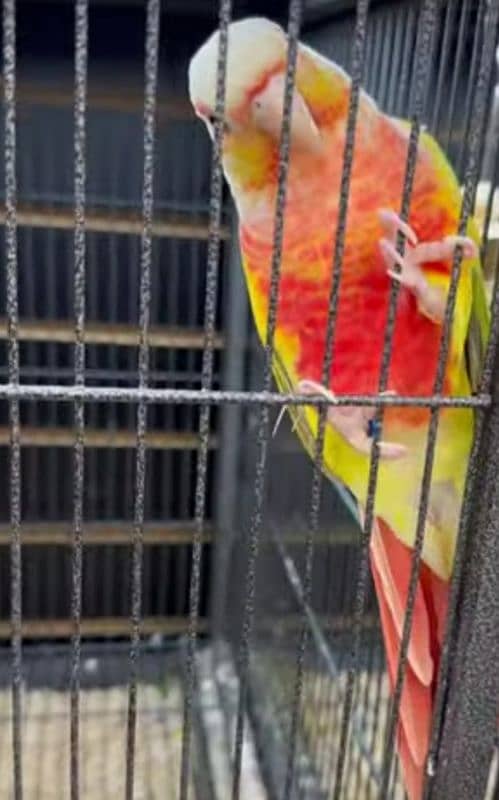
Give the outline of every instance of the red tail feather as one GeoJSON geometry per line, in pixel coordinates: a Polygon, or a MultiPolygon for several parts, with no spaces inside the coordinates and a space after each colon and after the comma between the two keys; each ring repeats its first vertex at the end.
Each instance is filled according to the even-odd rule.
{"type": "MultiPolygon", "coordinates": [[[[421,800],[422,795],[425,761],[429,743],[433,699],[435,690],[448,601],[449,585],[431,571],[427,565],[423,563],[418,582],[407,664],[401,701],[397,737],[398,749],[406,790],[410,800],[421,800]]],[[[396,679],[413,551],[402,543],[383,520],[378,518],[374,527],[371,543],[371,565],[380,612],[389,678],[392,690],[396,679]]]]}

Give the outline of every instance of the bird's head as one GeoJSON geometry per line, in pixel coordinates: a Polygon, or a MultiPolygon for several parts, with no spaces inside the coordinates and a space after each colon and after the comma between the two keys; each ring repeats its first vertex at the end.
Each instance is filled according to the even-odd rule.
{"type": "MultiPolygon", "coordinates": [[[[276,167],[283,118],[285,81],[288,45],[286,35],[280,26],[266,19],[254,17],[235,22],[229,26],[225,101],[224,160],[227,172],[237,173],[238,180],[254,188],[268,179],[268,170],[276,167]]],[[[348,80],[345,74],[307,47],[299,45],[290,134],[292,152],[314,158],[323,155],[325,129],[345,110],[348,99],[348,80]]],[[[205,123],[212,138],[214,134],[219,35],[217,30],[196,52],[189,65],[189,93],[195,112],[205,123]]]]}

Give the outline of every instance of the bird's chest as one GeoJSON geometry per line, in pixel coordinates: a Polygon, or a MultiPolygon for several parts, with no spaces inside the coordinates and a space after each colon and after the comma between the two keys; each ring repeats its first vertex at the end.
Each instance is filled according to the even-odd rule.
{"type": "MultiPolygon", "coordinates": [[[[330,388],[337,393],[372,393],[377,391],[389,308],[390,282],[374,248],[362,257],[370,257],[371,269],[358,270],[359,253],[354,249],[345,248],[339,291],[333,299],[331,291],[332,251],[327,262],[330,271],[320,269],[288,270],[284,259],[280,281],[276,320],[277,324],[276,347],[281,349],[280,355],[290,373],[298,379],[322,380],[328,330],[332,331],[332,367],[330,375],[330,388]]],[[[432,393],[440,340],[440,327],[421,314],[412,295],[403,288],[399,294],[391,349],[389,387],[399,393],[416,395],[432,393]]],[[[265,338],[270,286],[269,272],[247,262],[246,271],[255,318],[261,339],[265,338]]]]}

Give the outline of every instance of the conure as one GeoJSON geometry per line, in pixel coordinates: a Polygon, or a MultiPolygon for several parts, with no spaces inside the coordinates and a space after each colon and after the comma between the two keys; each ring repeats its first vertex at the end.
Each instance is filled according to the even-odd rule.
{"type": "MultiPolygon", "coordinates": [[[[476,388],[490,322],[478,252],[478,232],[471,221],[465,238],[457,235],[462,198],[456,176],[436,141],[426,132],[421,133],[408,222],[399,218],[410,131],[408,122],[385,115],[365,92],[360,93],[332,366],[326,387],[321,382],[334,249],[351,82],[345,71],[304,44],[299,44],[290,130],[290,153],[273,368],[279,390],[333,396],[377,393],[391,283],[395,279],[400,285],[387,391],[406,396],[430,396],[433,391],[453,257],[458,244],[463,254],[443,390],[444,395],[468,395],[476,388]],[[407,237],[404,256],[396,251],[397,232],[407,237]]],[[[279,26],[263,18],[247,18],[229,25],[222,166],[238,211],[242,261],[253,315],[260,339],[265,343],[287,58],[287,36],[279,26]]],[[[473,437],[474,417],[471,408],[441,409],[422,556],[396,740],[409,800],[421,800],[432,710],[467,462],[473,437]]],[[[419,503],[429,420],[428,408],[391,406],[385,409],[374,520],[370,549],[372,571],[379,607],[391,686],[396,676],[419,503]]],[[[323,463],[325,474],[355,495],[361,518],[365,508],[373,430],[373,408],[328,406],[323,463]]],[[[188,68],[191,104],[213,138],[219,33],[215,32],[194,55],[188,68]]],[[[318,425],[317,407],[290,407],[301,442],[313,454],[318,425]]]]}

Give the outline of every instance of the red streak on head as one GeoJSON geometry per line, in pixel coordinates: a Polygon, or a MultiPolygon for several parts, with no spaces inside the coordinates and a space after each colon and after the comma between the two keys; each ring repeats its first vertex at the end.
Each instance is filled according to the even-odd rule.
{"type": "Polygon", "coordinates": [[[243,123],[251,104],[255,97],[265,88],[272,77],[285,69],[285,62],[281,60],[280,61],[261,73],[260,78],[244,92],[244,98],[239,105],[235,108],[230,109],[231,116],[235,119],[243,123]]]}
{"type": "Polygon", "coordinates": [[[254,98],[257,95],[266,87],[271,78],[283,71],[286,63],[281,60],[263,72],[262,73],[258,81],[246,91],[247,102],[250,103],[254,98]]]}

